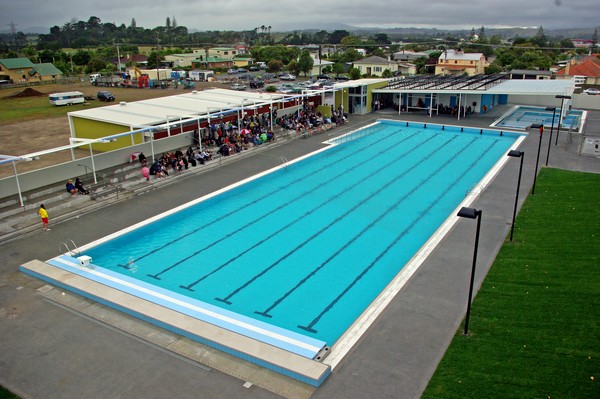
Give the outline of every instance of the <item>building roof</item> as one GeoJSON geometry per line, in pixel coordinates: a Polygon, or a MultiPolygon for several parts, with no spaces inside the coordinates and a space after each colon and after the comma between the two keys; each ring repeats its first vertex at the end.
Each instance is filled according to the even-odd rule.
{"type": "Polygon", "coordinates": [[[90,109],[68,112],[69,118],[77,117],[125,126],[135,129],[150,126],[157,126],[169,121],[174,122],[178,120],[205,115],[209,112],[215,113],[221,110],[234,109],[275,102],[285,96],[280,94],[249,92],[243,92],[225,89],[212,89],[201,91],[194,91],[183,94],[157,98],[127,103],[123,103],[90,109]]]}
{"type": "Polygon", "coordinates": [[[213,47],[208,50],[219,51],[231,51],[236,50],[235,48],[231,47],[213,47]]]}
{"type": "Polygon", "coordinates": [[[376,65],[387,64],[391,62],[386,58],[381,57],[377,56],[372,56],[356,61],[354,61],[354,64],[369,64],[376,65]]]}
{"type": "Polygon", "coordinates": [[[8,69],[30,68],[34,68],[34,64],[27,58],[10,58],[6,59],[0,59],[0,63],[8,69]]]}
{"type": "Polygon", "coordinates": [[[556,72],[557,75],[573,76],[577,75],[589,77],[600,77],[600,64],[593,60],[587,60],[579,64],[569,65],[564,67],[556,72]],[[567,72],[567,67],[568,69],[568,75],[567,72]]]}
{"type": "Polygon", "coordinates": [[[571,95],[575,88],[574,82],[570,80],[559,79],[555,80],[548,79],[540,80],[508,80],[508,74],[501,74],[466,76],[424,76],[420,75],[411,77],[391,79],[387,87],[374,90],[375,93],[457,93],[469,94],[526,95],[549,95],[554,96],[560,94],[571,95]]]}
{"type": "Polygon", "coordinates": [[[483,57],[485,58],[484,53],[465,53],[461,51],[452,50],[448,50],[447,53],[443,52],[438,59],[439,61],[443,61],[447,59],[457,60],[478,61],[483,57]]]}
{"type": "Polygon", "coordinates": [[[38,73],[38,74],[42,76],[46,76],[63,75],[63,72],[51,63],[41,63],[37,64],[34,64],[34,71],[38,73]]]}

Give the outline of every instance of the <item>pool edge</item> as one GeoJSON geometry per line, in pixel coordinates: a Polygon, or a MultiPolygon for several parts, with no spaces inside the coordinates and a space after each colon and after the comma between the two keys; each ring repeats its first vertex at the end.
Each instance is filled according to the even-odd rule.
{"type": "Polygon", "coordinates": [[[210,324],[132,295],[85,278],[38,260],[32,260],[20,266],[19,270],[24,273],[139,319],[150,323],[236,357],[315,387],[319,387],[331,372],[331,367],[326,364],[303,357],[210,324]]]}

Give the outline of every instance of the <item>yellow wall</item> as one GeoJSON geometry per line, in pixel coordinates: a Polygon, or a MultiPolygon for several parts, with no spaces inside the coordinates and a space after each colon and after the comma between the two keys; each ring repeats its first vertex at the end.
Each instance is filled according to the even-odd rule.
{"type": "Polygon", "coordinates": [[[372,91],[375,89],[379,89],[386,86],[389,83],[386,81],[382,81],[384,82],[374,83],[367,86],[367,102],[366,106],[368,110],[372,110],[373,98],[373,96],[372,91]]]}
{"type": "MultiPolygon", "coordinates": [[[[130,131],[130,127],[128,126],[121,125],[75,117],[72,117],[71,120],[75,137],[78,138],[84,138],[95,139],[105,137],[111,135],[130,131]]],[[[117,141],[108,143],[99,143],[93,144],[93,151],[109,151],[122,148],[127,147],[132,145],[131,136],[125,136],[117,139],[117,141]]],[[[134,140],[134,144],[139,144],[143,143],[143,138],[142,133],[135,133],[133,136],[134,140]]],[[[89,148],[89,146],[85,145],[81,148],[89,148]]]]}

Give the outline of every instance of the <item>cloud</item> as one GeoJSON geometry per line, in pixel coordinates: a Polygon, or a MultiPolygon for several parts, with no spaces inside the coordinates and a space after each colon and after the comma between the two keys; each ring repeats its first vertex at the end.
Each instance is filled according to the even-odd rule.
{"type": "Polygon", "coordinates": [[[597,26],[600,9],[600,0],[513,0],[493,1],[451,0],[430,0],[423,2],[391,2],[387,0],[330,0],[326,2],[311,0],[300,1],[234,0],[206,1],[172,0],[168,2],[153,0],[140,1],[104,0],[96,2],[90,8],[90,2],[78,0],[63,0],[59,3],[22,0],[18,2],[5,2],[0,8],[0,30],[8,30],[12,21],[17,25],[17,30],[23,30],[31,26],[51,27],[55,25],[61,26],[73,19],[87,21],[91,15],[98,17],[104,22],[129,25],[134,17],[138,26],[149,28],[164,25],[167,17],[175,17],[178,24],[192,30],[244,30],[263,25],[272,26],[274,31],[287,31],[305,28],[324,28],[344,24],[353,26],[386,27],[434,27],[445,29],[509,26],[542,26],[546,29],[575,28],[593,28],[597,26]]]}

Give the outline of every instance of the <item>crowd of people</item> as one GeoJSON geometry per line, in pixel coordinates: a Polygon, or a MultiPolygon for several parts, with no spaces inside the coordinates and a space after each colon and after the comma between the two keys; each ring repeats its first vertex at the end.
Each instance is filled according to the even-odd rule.
{"type": "Polygon", "coordinates": [[[142,166],[141,172],[148,182],[151,176],[155,176],[158,178],[163,178],[170,175],[168,173],[177,173],[187,169],[191,166],[195,167],[199,164],[203,164],[212,159],[212,152],[205,150],[194,150],[191,145],[187,150],[185,154],[179,149],[173,152],[169,151],[164,153],[150,165],[147,158],[143,153],[139,154],[138,159],[142,166]]]}

